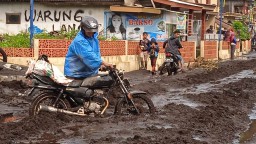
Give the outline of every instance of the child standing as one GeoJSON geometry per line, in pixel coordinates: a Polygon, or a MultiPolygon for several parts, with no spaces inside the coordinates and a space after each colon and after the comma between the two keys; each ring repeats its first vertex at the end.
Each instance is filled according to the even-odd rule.
{"type": "Polygon", "coordinates": [[[143,32],[143,40],[140,40],[139,45],[141,49],[140,58],[141,56],[141,69],[146,69],[147,71],[147,65],[148,53],[148,49],[150,45],[150,40],[146,37],[148,37],[148,33],[147,32],[143,32]]]}
{"type": "Polygon", "coordinates": [[[159,47],[157,43],[155,38],[152,38],[150,43],[150,47],[148,48],[149,56],[151,61],[152,71],[152,75],[155,75],[156,73],[156,69],[155,71],[157,58],[158,57],[159,47]]]}

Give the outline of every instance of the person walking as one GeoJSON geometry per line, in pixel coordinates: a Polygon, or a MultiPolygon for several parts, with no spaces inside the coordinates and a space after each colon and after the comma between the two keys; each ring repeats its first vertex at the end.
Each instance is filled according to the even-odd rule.
{"type": "Polygon", "coordinates": [[[140,40],[139,44],[141,51],[140,55],[141,59],[141,67],[139,68],[144,69],[148,70],[147,69],[147,65],[148,53],[148,49],[150,45],[150,40],[146,37],[148,37],[148,33],[147,32],[143,32],[143,38],[144,39],[140,40]]]}
{"type": "Polygon", "coordinates": [[[150,59],[151,60],[152,72],[151,70],[152,75],[155,75],[156,73],[156,63],[159,51],[159,48],[158,43],[157,43],[155,38],[152,38],[150,42],[150,46],[148,50],[150,59]]]}
{"type": "Polygon", "coordinates": [[[251,51],[256,51],[256,33],[252,38],[251,40],[251,44],[252,46],[251,51]]]}

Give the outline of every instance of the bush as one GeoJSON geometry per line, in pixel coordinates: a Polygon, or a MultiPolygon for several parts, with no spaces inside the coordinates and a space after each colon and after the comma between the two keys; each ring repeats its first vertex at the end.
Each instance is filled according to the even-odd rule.
{"type": "MultiPolygon", "coordinates": [[[[0,47],[6,48],[10,47],[19,48],[29,48],[30,46],[30,34],[28,33],[22,32],[16,35],[13,35],[5,34],[1,36],[0,34],[0,47]]],[[[58,32],[59,31],[54,31],[49,33],[45,32],[45,31],[39,34],[35,34],[34,37],[34,39],[74,39],[77,34],[79,30],[73,30],[69,32],[62,31],[58,32]]],[[[102,35],[99,35],[98,38],[100,40],[117,40],[117,38],[115,37],[111,37],[113,38],[108,39],[102,35]]]]}
{"type": "Polygon", "coordinates": [[[234,23],[233,21],[233,27],[236,33],[237,33],[237,37],[241,40],[244,41],[250,39],[250,33],[249,33],[247,25],[239,21],[235,21],[234,23]]]}
{"type": "MultiPolygon", "coordinates": [[[[21,48],[26,48],[30,47],[30,34],[28,33],[22,32],[16,35],[3,34],[1,37],[0,46],[1,47],[6,48],[10,47],[21,48]]],[[[63,32],[65,31],[60,32],[54,31],[56,32],[49,32],[51,33],[44,32],[39,34],[35,34],[34,37],[34,39],[73,39],[76,35],[78,31],[79,30],[73,30],[69,32],[63,32]]]]}
{"type": "Polygon", "coordinates": [[[15,47],[19,48],[30,47],[30,42],[29,33],[20,33],[16,35],[13,35],[5,34],[0,37],[2,37],[2,41],[0,41],[0,47],[15,47]]]}

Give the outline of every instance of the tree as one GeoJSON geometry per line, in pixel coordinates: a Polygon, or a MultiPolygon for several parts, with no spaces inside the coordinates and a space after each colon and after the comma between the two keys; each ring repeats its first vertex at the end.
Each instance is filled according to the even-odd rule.
{"type": "Polygon", "coordinates": [[[244,41],[250,39],[250,33],[249,33],[247,25],[239,21],[235,21],[234,23],[233,21],[233,27],[236,33],[237,33],[237,37],[242,41],[244,41]]]}

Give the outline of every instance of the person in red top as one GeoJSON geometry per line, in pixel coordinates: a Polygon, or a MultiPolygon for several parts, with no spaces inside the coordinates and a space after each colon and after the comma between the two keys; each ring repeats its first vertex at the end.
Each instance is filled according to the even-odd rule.
{"type": "Polygon", "coordinates": [[[234,59],[234,55],[236,47],[236,39],[235,34],[232,28],[230,30],[230,36],[229,41],[231,49],[231,57],[230,57],[232,61],[234,59]]]}

